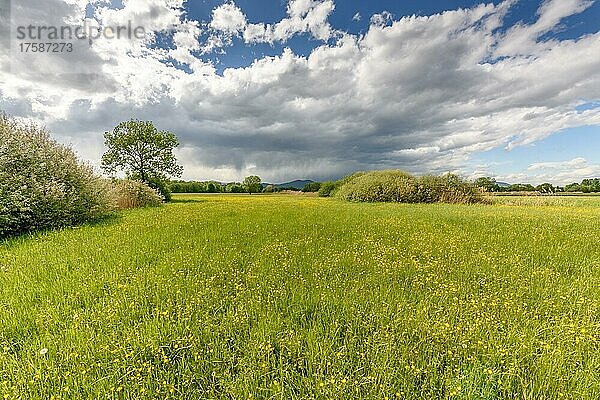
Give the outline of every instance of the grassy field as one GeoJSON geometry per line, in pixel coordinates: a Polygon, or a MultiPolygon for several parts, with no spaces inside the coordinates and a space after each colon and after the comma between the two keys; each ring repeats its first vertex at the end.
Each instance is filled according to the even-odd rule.
{"type": "Polygon", "coordinates": [[[0,244],[0,399],[208,398],[229,399],[448,399],[600,399],[600,198],[561,199],[540,203],[535,199],[497,199],[495,205],[441,205],[353,204],[322,198],[283,196],[178,196],[176,202],[159,208],[130,211],[102,224],[42,234],[35,238],[21,238],[0,244]]]}

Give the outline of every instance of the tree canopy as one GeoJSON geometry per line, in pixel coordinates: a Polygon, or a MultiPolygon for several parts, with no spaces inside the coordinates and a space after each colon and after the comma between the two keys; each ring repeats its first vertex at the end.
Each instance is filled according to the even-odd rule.
{"type": "Polygon", "coordinates": [[[151,121],[132,120],[118,124],[112,131],[104,133],[105,143],[108,150],[102,157],[102,168],[108,173],[114,173],[118,171],[123,171],[129,176],[134,176],[147,183],[157,179],[164,180],[170,177],[180,177],[183,171],[183,167],[178,165],[173,150],[180,145],[177,137],[171,132],[158,130],[151,121]]]}
{"type": "Polygon", "coordinates": [[[492,192],[499,191],[499,187],[495,179],[494,178],[486,177],[481,177],[477,179],[476,179],[474,183],[476,187],[480,188],[487,192],[492,192]]]}
{"type": "Polygon", "coordinates": [[[261,179],[260,177],[253,175],[245,178],[243,183],[246,190],[250,194],[259,192],[262,190],[261,179]]]}

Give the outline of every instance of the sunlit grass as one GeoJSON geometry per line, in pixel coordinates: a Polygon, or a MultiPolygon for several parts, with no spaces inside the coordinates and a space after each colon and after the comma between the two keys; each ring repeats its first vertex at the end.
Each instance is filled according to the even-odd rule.
{"type": "Polygon", "coordinates": [[[431,205],[351,204],[330,199],[284,196],[179,196],[177,202],[158,208],[131,211],[103,224],[47,233],[32,239],[21,238],[0,245],[0,398],[231,398],[340,399],[431,398],[484,399],[508,398],[595,399],[600,397],[600,221],[598,200],[566,199],[567,203],[544,205],[431,205]]]}
{"type": "Polygon", "coordinates": [[[516,206],[553,206],[576,207],[600,207],[600,195],[594,194],[590,195],[583,195],[579,196],[573,195],[560,195],[538,196],[488,196],[487,200],[493,204],[516,206]]]}

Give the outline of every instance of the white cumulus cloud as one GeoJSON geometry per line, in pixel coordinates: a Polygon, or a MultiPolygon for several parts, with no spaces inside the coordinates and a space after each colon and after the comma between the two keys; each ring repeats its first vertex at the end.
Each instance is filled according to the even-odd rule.
{"type": "Polygon", "coordinates": [[[265,43],[284,42],[298,34],[308,33],[317,40],[328,41],[334,33],[327,19],[335,8],[333,0],[290,0],[287,6],[287,17],[274,24],[256,23],[249,23],[245,15],[240,8],[233,3],[226,3],[214,9],[209,26],[215,32],[209,38],[205,47],[205,52],[213,51],[218,48],[230,46],[232,37],[240,35],[246,43],[265,43]]]}

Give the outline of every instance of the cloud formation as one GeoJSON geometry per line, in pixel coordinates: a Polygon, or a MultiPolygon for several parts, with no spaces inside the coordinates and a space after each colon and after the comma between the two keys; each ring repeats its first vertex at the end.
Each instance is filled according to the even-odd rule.
{"type": "Polygon", "coordinates": [[[275,24],[255,23],[249,23],[243,11],[232,2],[222,4],[214,9],[212,13],[212,20],[208,23],[211,33],[203,49],[203,53],[208,53],[220,48],[231,46],[233,37],[242,37],[245,43],[267,43],[284,42],[296,35],[306,33],[310,34],[314,38],[325,42],[331,38],[333,31],[328,22],[328,18],[335,8],[333,0],[290,0],[287,6],[287,12],[288,16],[275,24]]]}
{"type": "MultiPolygon", "coordinates": [[[[215,8],[209,21],[191,21],[182,9],[182,0],[127,0],[119,11],[100,6],[95,16],[99,24],[130,20],[153,27],[147,40],[97,40],[85,55],[96,74],[92,83],[87,76],[72,76],[68,79],[33,80],[30,68],[7,69],[8,51],[2,53],[0,108],[44,122],[62,141],[72,142],[82,155],[97,163],[102,151],[101,133],[132,117],[152,120],[163,129],[174,130],[184,144],[179,154],[188,178],[232,180],[253,172],[268,180],[281,181],[297,177],[326,178],[359,169],[395,167],[417,172],[464,171],[473,152],[532,143],[564,128],[600,124],[600,108],[577,111],[576,106],[600,98],[600,32],[572,40],[539,39],[566,18],[587,8],[589,0],[552,0],[544,2],[534,23],[502,29],[505,16],[514,1],[484,5],[427,16],[412,16],[393,21],[390,15],[374,16],[364,36],[333,30],[327,19],[336,7],[332,0],[289,0],[286,18],[274,24],[251,22],[233,1],[215,8]],[[220,76],[211,63],[202,59],[201,53],[224,51],[234,38],[250,43],[283,42],[303,32],[324,43],[304,58],[286,49],[278,56],[260,58],[247,67],[228,68],[220,76]],[[162,32],[171,34],[170,46],[157,46],[162,32]]],[[[82,13],[82,5],[51,0],[60,6],[60,18],[67,12],[75,19],[82,13]]],[[[34,0],[23,0],[25,9],[38,7],[34,0]]]]}
{"type": "Polygon", "coordinates": [[[370,23],[373,25],[378,26],[384,26],[388,24],[389,22],[393,21],[393,16],[390,12],[386,11],[384,11],[384,12],[372,15],[370,19],[370,23]]]}

